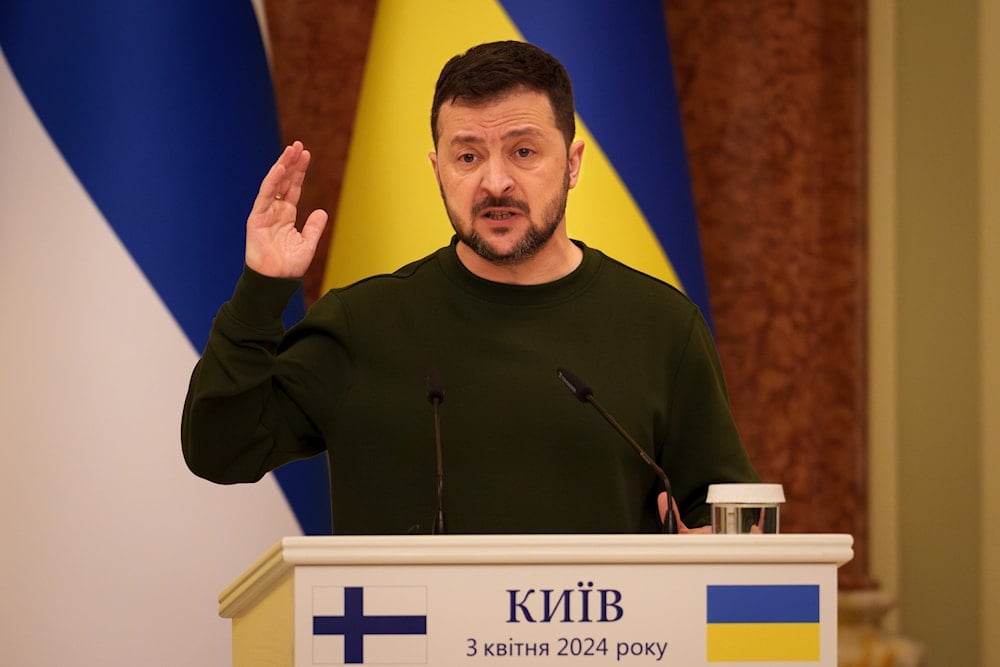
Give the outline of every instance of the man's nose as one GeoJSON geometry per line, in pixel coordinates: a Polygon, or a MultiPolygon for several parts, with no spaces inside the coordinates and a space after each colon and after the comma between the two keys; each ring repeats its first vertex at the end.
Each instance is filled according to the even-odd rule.
{"type": "Polygon", "coordinates": [[[493,157],[486,161],[483,169],[482,188],[489,194],[495,196],[500,196],[508,194],[513,191],[515,184],[509,165],[502,157],[493,157]]]}

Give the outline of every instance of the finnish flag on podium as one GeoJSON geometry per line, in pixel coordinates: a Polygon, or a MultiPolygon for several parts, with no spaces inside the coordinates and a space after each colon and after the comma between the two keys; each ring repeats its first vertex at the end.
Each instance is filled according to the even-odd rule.
{"type": "Polygon", "coordinates": [[[367,586],[333,587],[319,586],[313,588],[313,664],[427,664],[427,588],[423,586],[367,586]]]}

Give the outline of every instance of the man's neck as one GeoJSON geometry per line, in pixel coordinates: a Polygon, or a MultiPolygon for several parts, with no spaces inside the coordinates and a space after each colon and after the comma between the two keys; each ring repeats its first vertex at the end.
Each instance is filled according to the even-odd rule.
{"type": "Polygon", "coordinates": [[[546,245],[530,258],[522,262],[514,264],[498,264],[481,257],[472,248],[460,241],[457,243],[456,250],[459,260],[470,272],[479,277],[492,282],[519,285],[535,285],[547,283],[560,279],[574,271],[582,263],[583,251],[566,236],[553,236],[546,245]]]}

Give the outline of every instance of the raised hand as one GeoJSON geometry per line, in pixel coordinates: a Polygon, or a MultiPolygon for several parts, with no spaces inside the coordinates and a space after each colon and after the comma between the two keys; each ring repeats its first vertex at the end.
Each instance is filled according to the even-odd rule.
{"type": "Polygon", "coordinates": [[[297,207],[311,156],[300,141],[295,141],[292,145],[287,146],[263,179],[247,221],[246,251],[245,260],[248,267],[261,274],[273,277],[302,278],[314,256],[318,242],[328,219],[328,214],[320,208],[310,213],[300,231],[296,225],[297,207]]]}

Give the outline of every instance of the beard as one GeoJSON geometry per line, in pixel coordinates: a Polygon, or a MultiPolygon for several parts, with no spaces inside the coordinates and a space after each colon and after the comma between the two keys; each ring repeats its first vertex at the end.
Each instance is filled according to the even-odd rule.
{"type": "MultiPolygon", "coordinates": [[[[544,206],[540,223],[536,223],[531,217],[527,202],[508,197],[487,197],[474,206],[467,224],[449,204],[442,189],[442,196],[448,216],[458,239],[473,250],[477,255],[494,264],[508,266],[520,264],[535,256],[552,237],[565,215],[568,197],[570,175],[567,168],[561,190],[544,206]],[[474,223],[481,211],[491,207],[516,209],[521,211],[531,224],[514,246],[504,252],[497,251],[488,240],[476,231],[474,223]]],[[[498,233],[505,235],[515,233],[508,229],[498,233]]]]}

